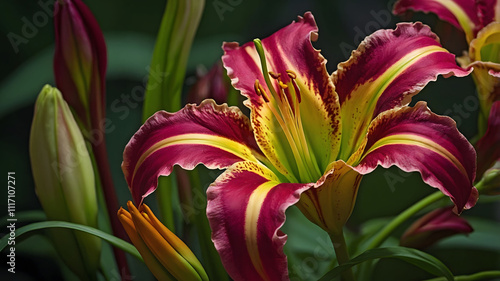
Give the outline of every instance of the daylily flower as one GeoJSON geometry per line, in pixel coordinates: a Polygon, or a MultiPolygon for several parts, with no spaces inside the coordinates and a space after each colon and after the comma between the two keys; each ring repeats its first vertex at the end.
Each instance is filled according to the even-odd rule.
{"type": "MultiPolygon", "coordinates": [[[[35,189],[43,209],[49,220],[67,221],[97,228],[98,208],[94,174],[90,156],[84,139],[70,109],[58,89],[45,85],[37,98],[31,130],[29,147],[32,172],[35,184],[35,189]]],[[[101,244],[100,239],[92,235],[77,231],[65,230],[49,230],[50,236],[57,251],[65,263],[82,280],[94,280],[96,272],[99,267],[101,244]]]]}
{"type": "Polygon", "coordinates": [[[129,201],[127,204],[130,213],[122,208],[119,209],[118,216],[129,237],[143,258],[148,267],[158,280],[184,280],[188,281],[195,280],[208,280],[208,277],[199,261],[186,244],[159,221],[147,205],[143,204],[140,211],[129,201]]]}
{"type": "Polygon", "coordinates": [[[399,24],[396,30],[380,30],[365,39],[347,62],[339,64],[339,68],[330,78],[326,69],[326,61],[310,42],[317,39],[317,28],[312,14],[308,12],[304,16],[265,39],[245,44],[224,43],[223,62],[234,87],[247,97],[245,104],[251,111],[250,121],[238,108],[215,104],[213,100],[205,100],[199,105],[190,104],[176,113],[158,112],[147,120],[126,146],[122,167],[134,200],[139,203],[156,189],[158,175],[169,175],[176,164],[185,169],[192,169],[200,163],[211,169],[226,169],[207,190],[208,201],[207,214],[213,232],[212,239],[230,276],[235,280],[288,280],[286,257],[282,250],[287,237],[278,229],[284,224],[286,208],[294,204],[312,221],[330,233],[338,234],[351,214],[361,178],[379,165],[386,167],[396,165],[406,171],[419,171],[426,183],[439,189],[454,202],[458,213],[476,203],[477,191],[472,185],[475,175],[475,152],[469,142],[459,133],[453,120],[433,114],[422,101],[414,107],[406,106],[412,96],[440,74],[462,76],[469,73],[456,65],[454,57],[439,45],[437,37],[423,24],[399,24]]]}
{"type": "Polygon", "coordinates": [[[427,214],[419,219],[408,228],[402,236],[400,242],[400,246],[410,247],[420,249],[426,248],[447,237],[462,233],[465,234],[471,233],[473,229],[465,219],[453,213],[451,207],[446,207],[437,209],[427,214]]]}
{"type": "Polygon", "coordinates": [[[54,67],[55,80],[65,99],[74,110],[78,116],[77,120],[84,130],[85,134],[97,141],[103,136],[96,134],[102,134],[103,120],[105,116],[105,77],[107,62],[106,46],[102,32],[90,9],[80,0],[59,0],[55,2],[54,13],[55,40],[54,67]]]}
{"type": "Polygon", "coordinates": [[[474,70],[472,74],[479,94],[480,110],[478,122],[480,136],[482,136],[486,130],[488,117],[492,104],[496,101],[500,100],[500,52],[498,51],[500,46],[500,1],[494,0],[399,0],[394,7],[393,14],[401,14],[410,9],[418,11],[435,13],[440,18],[450,23],[465,33],[466,39],[469,44],[469,48],[468,52],[458,60],[462,67],[473,67],[474,70]]]}

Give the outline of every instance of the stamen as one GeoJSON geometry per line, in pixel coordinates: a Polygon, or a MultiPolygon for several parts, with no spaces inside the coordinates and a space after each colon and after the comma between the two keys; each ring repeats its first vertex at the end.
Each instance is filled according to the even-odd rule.
{"type": "Polygon", "coordinates": [[[271,71],[269,71],[269,75],[274,79],[278,79],[281,75],[281,73],[279,73],[277,74],[271,71]]]}
{"type": "Polygon", "coordinates": [[[300,90],[295,80],[296,79],[291,79],[291,81],[293,85],[296,96],[298,103],[301,103],[301,97],[300,90]]]}
{"type": "Polygon", "coordinates": [[[278,83],[280,87],[280,88],[285,89],[289,87],[283,83],[280,79],[278,79],[278,83]]]}
{"type": "Polygon", "coordinates": [[[254,84],[254,89],[257,95],[260,96],[263,94],[261,93],[259,88],[260,84],[258,79],[257,78],[254,84]]]}
{"type": "Polygon", "coordinates": [[[295,113],[295,107],[294,103],[292,99],[292,96],[290,92],[290,88],[288,87],[286,88],[283,89],[283,90],[285,94],[285,96],[292,111],[293,112],[295,113]]]}
{"type": "Polygon", "coordinates": [[[254,88],[257,95],[262,96],[265,102],[268,103],[269,101],[269,99],[265,90],[260,83],[258,79],[257,78],[254,84],[254,88]]]}
{"type": "Polygon", "coordinates": [[[292,70],[286,70],[286,71],[288,75],[291,79],[296,79],[296,75],[297,76],[292,70]]]}
{"type": "Polygon", "coordinates": [[[289,78],[291,79],[291,82],[294,88],[295,93],[298,103],[302,102],[301,101],[300,89],[299,89],[297,84],[295,80],[297,76],[295,72],[291,70],[286,70],[287,73],[289,78]]]}
{"type": "MultiPolygon", "coordinates": [[[[294,170],[299,173],[294,175],[292,171],[291,176],[297,176],[301,182],[309,182],[314,180],[321,176],[319,169],[314,156],[310,153],[307,141],[305,137],[299,111],[299,104],[301,100],[300,90],[295,80],[297,76],[292,70],[286,70],[287,76],[291,79],[285,84],[281,79],[281,73],[276,73],[268,70],[264,49],[262,43],[259,39],[255,39],[254,44],[257,52],[260,58],[262,71],[267,87],[265,90],[258,80],[255,81],[254,87],[257,95],[261,95],[266,102],[264,106],[268,108],[272,113],[282,129],[294,158],[297,170],[294,170]],[[276,84],[272,82],[271,78],[276,80],[276,84]]],[[[295,168],[291,166],[286,169],[292,169],[295,168]]]]}

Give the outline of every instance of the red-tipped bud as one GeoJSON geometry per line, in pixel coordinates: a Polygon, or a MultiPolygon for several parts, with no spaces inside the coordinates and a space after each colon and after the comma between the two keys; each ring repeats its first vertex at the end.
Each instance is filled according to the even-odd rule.
{"type": "Polygon", "coordinates": [[[227,101],[227,97],[229,89],[229,81],[227,80],[221,63],[217,61],[212,67],[208,73],[198,68],[197,74],[198,80],[191,88],[188,94],[188,98],[187,99],[188,103],[194,103],[199,104],[205,99],[211,99],[215,100],[217,104],[221,104],[227,101]]]}
{"type": "Polygon", "coordinates": [[[465,219],[457,215],[453,212],[451,207],[447,207],[434,210],[413,223],[406,231],[401,238],[400,245],[402,246],[420,249],[428,247],[444,238],[461,233],[466,234],[470,233],[474,230],[465,219]]]}
{"type": "Polygon", "coordinates": [[[55,3],[54,21],[55,27],[55,38],[54,71],[56,84],[63,94],[64,98],[76,113],[81,127],[87,135],[96,130],[100,133],[105,112],[105,75],[107,64],[106,46],[103,35],[96,20],[86,5],[80,0],[60,0],[55,3]]]}

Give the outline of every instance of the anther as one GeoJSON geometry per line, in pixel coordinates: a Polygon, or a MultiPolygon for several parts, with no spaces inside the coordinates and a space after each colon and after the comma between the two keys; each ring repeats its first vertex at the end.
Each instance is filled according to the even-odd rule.
{"type": "Polygon", "coordinates": [[[274,79],[278,79],[281,75],[281,73],[278,73],[278,74],[271,71],[269,71],[269,75],[274,79]]]}
{"type": "Polygon", "coordinates": [[[264,88],[260,84],[258,79],[257,79],[254,84],[254,88],[257,95],[262,96],[265,102],[269,102],[269,100],[264,88]]]}
{"type": "Polygon", "coordinates": [[[254,89],[257,95],[260,96],[263,94],[260,91],[260,87],[259,89],[260,84],[258,79],[257,79],[254,84],[254,89]]]}
{"type": "Polygon", "coordinates": [[[286,70],[286,71],[288,75],[291,79],[296,79],[296,75],[297,76],[292,70],[286,70]]]}

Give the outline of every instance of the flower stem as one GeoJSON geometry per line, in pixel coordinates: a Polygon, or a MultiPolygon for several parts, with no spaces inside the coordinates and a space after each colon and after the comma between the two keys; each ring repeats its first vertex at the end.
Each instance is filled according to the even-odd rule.
{"type": "Polygon", "coordinates": [[[175,226],[173,210],[174,210],[172,199],[173,195],[172,194],[176,187],[172,181],[172,175],[168,177],[159,177],[156,192],[157,199],[161,222],[171,231],[179,235],[176,231],[175,226]]]}
{"type": "Polygon", "coordinates": [[[446,196],[441,192],[437,191],[424,198],[416,203],[412,206],[401,213],[397,216],[388,224],[380,231],[376,234],[369,244],[366,250],[373,249],[379,247],[390,235],[395,229],[408,219],[429,205],[446,196]]]}
{"type": "MultiPolygon", "coordinates": [[[[129,241],[129,239],[118,219],[116,213],[119,207],[118,201],[113,181],[111,175],[106,146],[106,142],[104,141],[92,143],[93,150],[98,172],[100,182],[106,204],[106,208],[110,222],[113,234],[122,240],[129,241]]],[[[127,276],[130,276],[130,272],[124,252],[116,247],[113,247],[113,251],[122,279],[127,276]]]]}
{"type": "MultiPolygon", "coordinates": [[[[469,281],[487,279],[498,277],[500,277],[500,271],[482,271],[484,272],[479,272],[471,275],[455,276],[454,280],[457,281],[469,281]]],[[[428,281],[446,281],[446,277],[441,277],[437,278],[425,280],[428,281]]]]}
{"type": "Polygon", "coordinates": [[[223,266],[220,258],[211,239],[211,231],[208,219],[206,215],[206,205],[207,203],[205,197],[206,192],[201,182],[199,174],[197,169],[189,171],[189,179],[191,184],[193,200],[193,207],[195,211],[193,224],[194,222],[198,235],[199,243],[201,250],[202,257],[204,262],[203,264],[211,280],[226,281],[230,279],[223,266]],[[203,201],[193,199],[198,195],[202,195],[203,201]]]}
{"type": "MultiPolygon", "coordinates": [[[[339,265],[341,265],[345,263],[350,260],[342,229],[339,233],[330,233],[330,238],[334,247],[334,248],[339,265]]],[[[351,268],[348,269],[341,274],[342,281],[354,281],[355,279],[351,268]]]]}

